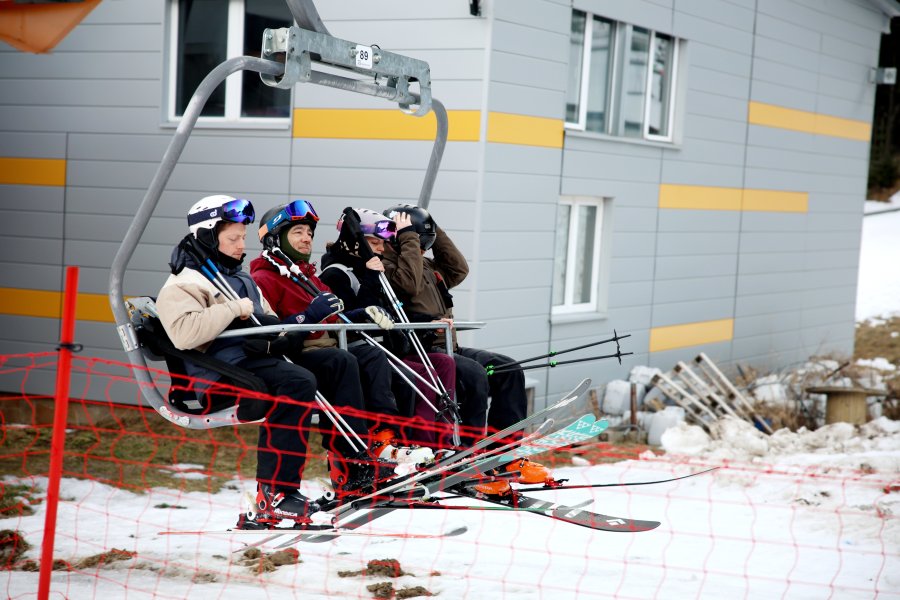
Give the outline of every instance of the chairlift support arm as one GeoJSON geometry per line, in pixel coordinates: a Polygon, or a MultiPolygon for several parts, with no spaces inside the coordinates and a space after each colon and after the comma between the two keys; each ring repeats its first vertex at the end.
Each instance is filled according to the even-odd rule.
{"type": "Polygon", "coordinates": [[[109,301],[121,341],[131,363],[136,367],[133,372],[146,401],[167,419],[186,428],[203,429],[237,423],[236,407],[211,415],[184,414],[168,404],[147,371],[147,364],[125,304],[123,286],[125,270],[154,211],[202,111],[209,97],[227,76],[244,70],[258,72],[266,85],[291,88],[296,83],[312,83],[386,99],[398,103],[404,111],[419,117],[434,111],[437,123],[435,141],[420,193],[418,205],[427,208],[448,136],[448,119],[444,106],[431,96],[430,70],[426,62],[332,37],[319,17],[312,0],[285,0],[295,20],[301,27],[264,31],[262,57],[276,57],[283,52],[286,62],[245,56],[228,59],[213,69],[202,81],[192,97],[111,264],[109,282],[109,301]],[[373,82],[312,70],[314,61],[335,68],[375,77],[373,82]],[[409,83],[418,83],[419,94],[410,91],[409,83]],[[372,55],[359,57],[360,50],[368,48],[372,55]]]}

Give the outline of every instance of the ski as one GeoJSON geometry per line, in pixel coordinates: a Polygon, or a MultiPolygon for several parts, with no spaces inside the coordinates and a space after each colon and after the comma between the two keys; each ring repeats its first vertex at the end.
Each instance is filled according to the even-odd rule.
{"type": "MultiPolygon", "coordinates": [[[[618,532],[644,532],[657,528],[662,523],[655,521],[639,520],[602,514],[589,511],[576,507],[537,499],[515,491],[506,496],[487,496],[465,486],[460,486],[451,490],[459,495],[505,507],[508,510],[528,512],[599,531],[618,532]]],[[[458,508],[469,509],[474,508],[467,506],[458,508]]]]}
{"type": "Polygon", "coordinates": [[[673,482],[704,474],[718,469],[721,467],[714,467],[681,476],[651,481],[627,482],[598,484],[550,485],[516,488],[520,492],[535,492],[561,490],[585,489],[650,485],[673,482]]]}
{"type": "MultiPolygon", "coordinates": [[[[519,458],[544,452],[552,448],[573,443],[571,435],[584,440],[590,430],[594,430],[594,436],[607,427],[606,421],[597,422],[592,415],[566,420],[563,416],[569,405],[582,398],[590,386],[590,379],[585,379],[563,398],[554,404],[482,440],[470,448],[438,461],[431,467],[413,474],[372,493],[324,510],[334,512],[336,525],[348,529],[360,527],[394,510],[380,505],[392,502],[407,503],[467,480],[482,478],[490,470],[519,458]],[[541,425],[533,433],[499,448],[472,457],[475,452],[501,440],[537,422],[541,425]],[[575,423],[581,423],[577,427],[581,434],[568,432],[546,440],[556,432],[544,434],[547,430],[562,423],[567,428],[575,423]],[[365,509],[371,509],[347,520],[346,516],[365,509]],[[405,491],[407,498],[401,497],[405,491]]],[[[329,536],[325,534],[304,541],[321,542],[328,541],[329,536]]],[[[291,539],[280,546],[288,546],[299,540],[291,539]]]]}
{"type": "Polygon", "coordinates": [[[419,533],[376,531],[365,531],[337,528],[331,525],[310,524],[302,527],[252,530],[233,529],[219,530],[171,530],[159,532],[159,535],[190,535],[194,536],[209,535],[236,536],[271,535],[276,536],[290,534],[296,535],[302,542],[305,535],[329,535],[333,539],[337,537],[360,537],[383,538],[416,539],[435,539],[460,536],[468,531],[468,526],[460,526],[444,531],[436,533],[419,533]]]}

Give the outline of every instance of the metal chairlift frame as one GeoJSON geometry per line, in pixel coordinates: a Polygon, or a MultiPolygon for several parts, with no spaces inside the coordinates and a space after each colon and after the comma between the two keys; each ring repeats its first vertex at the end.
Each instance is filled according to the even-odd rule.
{"type": "MultiPolygon", "coordinates": [[[[228,59],[213,69],[202,81],[193,95],[155,174],[112,262],[109,280],[109,299],[119,335],[145,400],[167,420],[190,429],[204,429],[239,424],[235,407],[204,415],[185,413],[170,405],[160,393],[151,377],[124,299],[123,284],[125,270],[201,113],[210,95],[230,75],[244,70],[258,72],[265,85],[288,89],[299,83],[310,83],[363,94],[397,102],[401,110],[419,118],[433,111],[437,122],[436,135],[417,205],[427,208],[447,140],[448,120],[445,107],[431,95],[430,69],[427,62],[333,37],[322,22],[312,0],[285,0],[297,25],[276,30],[266,29],[263,34],[262,57],[271,57],[284,54],[284,63],[269,59],[244,56],[228,59]],[[332,68],[375,77],[374,82],[313,70],[313,62],[332,68]],[[410,91],[410,83],[418,83],[419,93],[410,91]]],[[[322,329],[312,325],[290,325],[282,328],[299,329],[322,329]]],[[[348,326],[343,324],[328,327],[339,330],[342,337],[348,326]]],[[[410,328],[421,328],[422,324],[415,324],[410,328]]]]}

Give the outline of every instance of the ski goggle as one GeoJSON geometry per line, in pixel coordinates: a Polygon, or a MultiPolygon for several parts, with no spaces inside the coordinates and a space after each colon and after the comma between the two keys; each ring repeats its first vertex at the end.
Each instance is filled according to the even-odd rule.
{"type": "MultiPolygon", "coordinates": [[[[377,237],[384,240],[392,240],[396,234],[396,222],[387,219],[375,222],[374,224],[366,223],[360,223],[360,230],[363,235],[377,237]]],[[[338,231],[342,230],[344,219],[343,215],[338,221],[336,227],[338,231]]]]}
{"type": "Polygon", "coordinates": [[[374,224],[361,224],[360,229],[364,235],[377,237],[384,240],[392,240],[396,234],[396,225],[395,221],[386,220],[382,221],[379,221],[374,224]]]}
{"type": "Polygon", "coordinates": [[[259,236],[261,240],[268,232],[273,231],[280,223],[285,222],[305,220],[318,222],[319,217],[311,203],[305,200],[295,200],[288,204],[280,211],[265,223],[260,226],[259,236]]]}
{"type": "Polygon", "coordinates": [[[219,207],[206,210],[188,216],[188,224],[193,225],[210,220],[219,219],[230,222],[242,224],[249,224],[254,222],[255,218],[255,212],[252,204],[249,200],[243,199],[235,199],[227,202],[219,207]]]}

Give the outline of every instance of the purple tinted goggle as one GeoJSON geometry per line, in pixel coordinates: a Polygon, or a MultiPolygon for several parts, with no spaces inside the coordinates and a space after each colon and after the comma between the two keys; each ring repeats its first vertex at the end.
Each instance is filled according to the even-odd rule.
{"type": "Polygon", "coordinates": [[[363,234],[365,235],[377,237],[384,240],[390,240],[394,238],[396,234],[396,225],[395,221],[386,220],[376,222],[374,225],[370,224],[361,224],[360,228],[363,234]]]}

